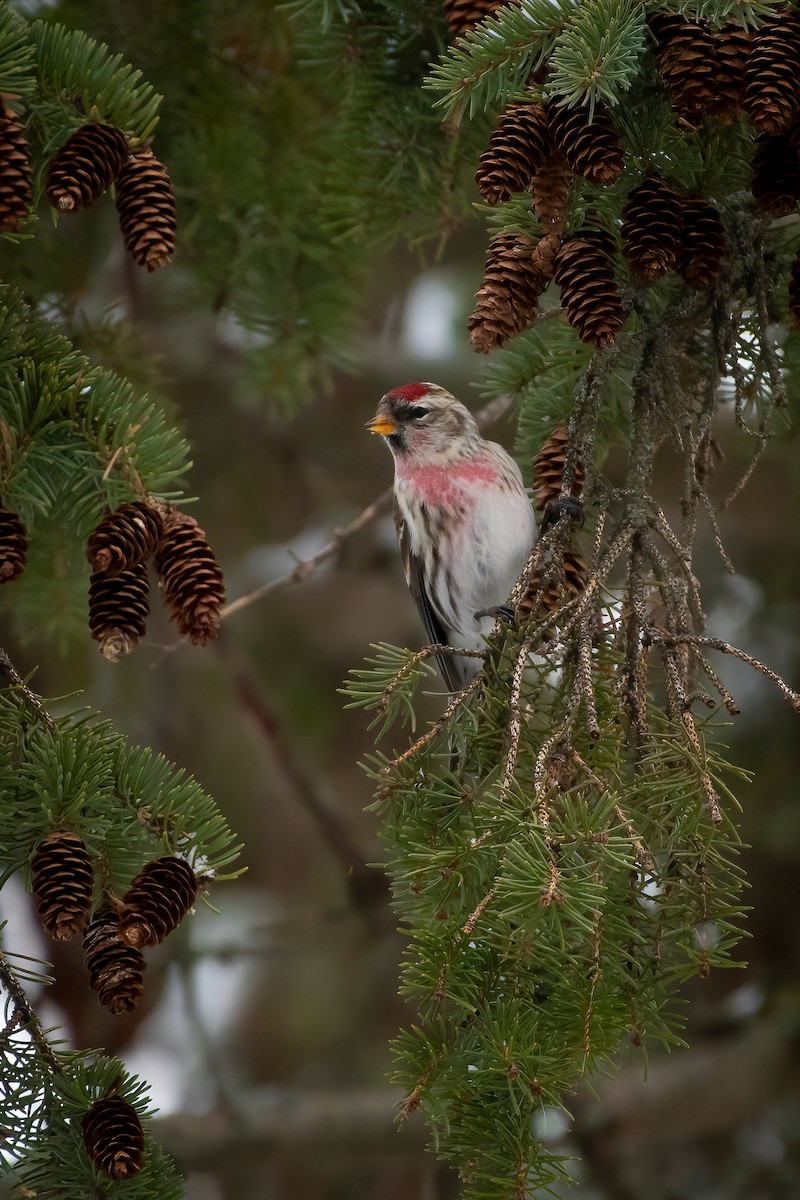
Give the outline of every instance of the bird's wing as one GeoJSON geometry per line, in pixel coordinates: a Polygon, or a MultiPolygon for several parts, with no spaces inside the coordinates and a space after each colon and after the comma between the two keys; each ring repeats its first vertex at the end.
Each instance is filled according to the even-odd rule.
{"type": "MultiPolygon", "coordinates": [[[[419,612],[430,644],[450,644],[450,638],[440,615],[436,610],[426,587],[420,559],[414,553],[411,546],[411,536],[407,523],[395,500],[394,513],[395,522],[406,580],[419,612]]],[[[454,693],[460,691],[463,685],[458,676],[454,656],[446,655],[436,655],[436,661],[449,692],[454,693]]]]}

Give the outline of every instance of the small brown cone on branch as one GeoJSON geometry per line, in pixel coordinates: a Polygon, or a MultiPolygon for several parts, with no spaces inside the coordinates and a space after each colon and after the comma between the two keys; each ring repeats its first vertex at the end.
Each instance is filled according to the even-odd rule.
{"type": "Polygon", "coordinates": [[[481,154],[476,179],[481,194],[488,203],[495,204],[509,199],[512,194],[527,189],[550,151],[550,140],[547,111],[544,105],[536,103],[516,103],[509,106],[502,115],[495,130],[490,137],[488,148],[481,154]]]}
{"type": "Polygon", "coordinates": [[[771,14],[755,32],[745,74],[745,82],[742,100],[743,107],[752,122],[762,134],[776,135],[786,131],[800,108],[800,15],[795,8],[787,8],[771,14]]]}
{"type": "Polygon", "coordinates": [[[88,538],[86,556],[94,572],[115,576],[146,561],[154,551],[163,531],[163,519],[157,509],[142,501],[135,501],[121,505],[118,509],[106,514],[88,538]]]}
{"type": "Polygon", "coordinates": [[[68,940],[85,928],[91,905],[93,882],[92,864],[83,841],[77,834],[67,831],[58,831],[47,836],[39,843],[31,862],[31,883],[37,914],[47,935],[57,940],[68,940]]]}
{"type": "Polygon", "coordinates": [[[708,201],[702,198],[684,200],[682,210],[682,233],[676,261],[676,269],[689,286],[701,290],[709,288],[719,275],[726,248],[725,232],[721,219],[715,207],[708,201]]]}
{"type": "Polygon", "coordinates": [[[488,16],[494,15],[502,5],[505,0],[444,0],[444,6],[449,33],[453,39],[462,35],[471,29],[480,21],[488,16]]]}
{"type": "Polygon", "coordinates": [[[588,576],[587,566],[579,550],[575,546],[567,545],[563,553],[563,570],[541,567],[532,577],[517,606],[516,613],[518,621],[525,622],[532,616],[538,620],[557,610],[585,590],[588,576]]]}
{"type": "Polygon", "coordinates": [[[760,134],[755,141],[752,163],[752,193],[759,207],[776,218],[787,216],[795,210],[800,199],[800,161],[797,150],[792,146],[790,132],[776,135],[760,134]]]}
{"type": "Polygon", "coordinates": [[[655,14],[648,22],[657,42],[656,63],[663,83],[674,109],[688,120],[695,121],[704,113],[713,109],[716,102],[719,68],[714,39],[706,23],[686,20],[676,14],[655,14]]]}
{"type": "Polygon", "coordinates": [[[649,282],[664,276],[674,267],[681,239],[682,221],[682,204],[680,199],[661,177],[653,175],[645,178],[629,195],[623,210],[622,238],[625,256],[636,273],[643,279],[649,282]]]}
{"type": "Polygon", "coordinates": [[[75,211],[89,205],[106,191],[118,174],[128,155],[128,147],[124,134],[113,125],[93,122],[82,126],[72,134],[52,158],[48,169],[46,189],[49,202],[61,212],[75,211]]]}
{"type": "Polygon", "coordinates": [[[794,319],[793,325],[795,329],[800,328],[800,251],[798,251],[793,258],[789,282],[789,296],[790,310],[794,319]]]}
{"type": "Polygon", "coordinates": [[[542,273],[546,268],[546,261],[533,260],[536,248],[528,238],[515,233],[502,233],[492,238],[488,250],[483,283],[476,294],[476,306],[468,321],[468,327],[473,348],[479,353],[488,353],[528,326],[537,309],[538,299],[550,280],[542,273]]]}
{"type": "Polygon", "coordinates": [[[139,949],[126,944],[120,937],[117,911],[111,907],[105,907],[94,916],[85,933],[83,945],[84,962],[89,976],[90,987],[98,994],[99,1003],[114,1014],[119,1014],[132,1011],[137,1007],[143,992],[144,959],[139,949]]]}
{"type": "Polygon", "coordinates": [[[564,240],[556,257],[555,280],[561,290],[561,301],[570,324],[576,329],[582,341],[600,348],[612,345],[625,320],[620,294],[615,281],[612,261],[605,244],[606,239],[589,230],[584,231],[564,240]]]}
{"type": "Polygon", "coordinates": [[[88,1154],[100,1171],[116,1181],[130,1178],[138,1173],[142,1166],[144,1150],[144,1136],[140,1120],[133,1106],[120,1097],[109,1097],[96,1101],[81,1118],[84,1144],[88,1154]]]}
{"type": "Polygon", "coordinates": [[[22,573],[27,561],[27,543],[26,528],[17,514],[11,510],[0,507],[0,584],[16,580],[22,573]]]}
{"type": "Polygon", "coordinates": [[[531,192],[533,208],[543,232],[563,233],[566,211],[572,190],[573,174],[561,151],[554,151],[545,160],[535,175],[531,183],[531,192]]]}
{"type": "Polygon", "coordinates": [[[116,202],[124,243],[137,264],[151,271],[169,263],[175,248],[177,224],[174,191],[166,168],[150,150],[127,159],[116,180],[116,202]]]}
{"type": "MultiPolygon", "coordinates": [[[[567,454],[568,432],[567,428],[563,426],[554,430],[544,443],[533,461],[533,485],[536,490],[535,503],[537,509],[542,513],[548,502],[559,498],[562,490],[562,481],[567,454]]],[[[582,495],[585,473],[583,465],[579,462],[576,466],[575,475],[569,495],[577,499],[582,495]]]]}
{"type": "Polygon", "coordinates": [[[138,874],[123,898],[119,919],[119,933],[124,942],[133,947],[157,945],[178,926],[193,904],[197,894],[198,882],[193,869],[185,859],[175,856],[166,856],[146,864],[138,874]]]}
{"type": "Polygon", "coordinates": [[[163,535],[155,553],[155,563],[163,588],[164,601],[182,636],[188,636],[194,644],[204,644],[217,636],[221,610],[225,596],[222,572],[201,528],[193,517],[173,509],[165,523],[163,535]]]}
{"type": "Polygon", "coordinates": [[[33,173],[29,146],[23,122],[14,111],[0,104],[0,230],[14,232],[19,230],[21,222],[28,216],[33,200],[33,173]]]}
{"type": "Polygon", "coordinates": [[[572,172],[597,185],[610,186],[619,178],[623,163],[623,153],[614,122],[604,105],[597,103],[592,114],[588,105],[581,105],[571,108],[550,106],[548,110],[550,131],[555,145],[563,154],[572,172]]]}
{"type": "Polygon", "coordinates": [[[141,563],[134,567],[114,575],[103,572],[93,574],[90,579],[89,596],[89,624],[92,636],[99,644],[101,652],[108,661],[116,661],[131,652],[145,632],[149,606],[148,594],[149,584],[146,567],[141,563]]]}
{"type": "Polygon", "coordinates": [[[752,47],[753,36],[752,32],[735,23],[728,23],[712,35],[717,59],[716,94],[712,107],[713,115],[725,123],[732,123],[737,119],[742,103],[746,67],[752,47]]]}

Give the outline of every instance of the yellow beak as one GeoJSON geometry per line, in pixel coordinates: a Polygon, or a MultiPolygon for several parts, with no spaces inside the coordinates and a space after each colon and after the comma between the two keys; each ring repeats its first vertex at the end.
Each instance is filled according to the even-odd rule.
{"type": "Polygon", "coordinates": [[[367,429],[374,434],[385,436],[395,432],[397,428],[396,422],[389,417],[384,415],[378,415],[367,423],[367,429]]]}

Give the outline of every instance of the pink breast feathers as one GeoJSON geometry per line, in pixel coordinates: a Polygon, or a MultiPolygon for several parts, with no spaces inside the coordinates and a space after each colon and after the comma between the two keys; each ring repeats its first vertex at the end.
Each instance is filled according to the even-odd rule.
{"type": "Polygon", "coordinates": [[[430,505],[444,507],[474,502],[476,485],[488,486],[497,483],[497,472],[493,465],[485,460],[471,459],[457,465],[437,466],[426,466],[404,471],[398,463],[398,474],[409,484],[413,486],[421,500],[430,505]]]}

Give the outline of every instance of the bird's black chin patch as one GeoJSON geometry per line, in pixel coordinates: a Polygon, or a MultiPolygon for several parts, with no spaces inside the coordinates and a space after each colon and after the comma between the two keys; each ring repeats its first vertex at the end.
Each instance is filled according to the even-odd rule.
{"type": "Polygon", "coordinates": [[[387,440],[393,451],[399,453],[405,453],[407,449],[405,436],[403,431],[397,431],[388,435],[387,440]]]}

